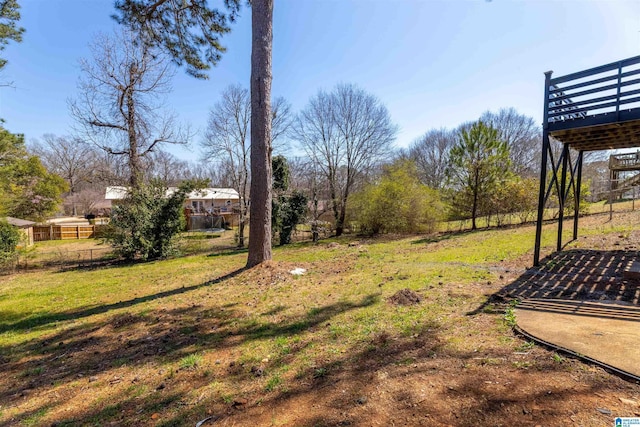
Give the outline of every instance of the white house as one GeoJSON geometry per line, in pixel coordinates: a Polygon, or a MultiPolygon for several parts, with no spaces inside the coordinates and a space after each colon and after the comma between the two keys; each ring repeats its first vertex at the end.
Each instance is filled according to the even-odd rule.
{"type": "MultiPolygon", "coordinates": [[[[236,224],[240,206],[240,195],[235,189],[229,188],[205,188],[200,190],[196,190],[188,194],[184,204],[186,214],[188,218],[203,216],[217,216],[222,218],[226,224],[236,224]]],[[[129,189],[123,186],[110,186],[106,188],[105,200],[115,201],[124,199],[129,189]]],[[[166,192],[167,197],[172,194],[178,189],[175,187],[169,187],[166,192]]]]}

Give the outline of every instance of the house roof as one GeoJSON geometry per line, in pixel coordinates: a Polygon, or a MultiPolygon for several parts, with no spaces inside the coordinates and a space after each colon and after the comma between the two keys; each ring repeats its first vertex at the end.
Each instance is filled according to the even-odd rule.
{"type": "Polygon", "coordinates": [[[7,222],[12,225],[19,228],[27,228],[32,226],[37,223],[30,221],[11,217],[6,217],[7,222]]]}
{"type": "MultiPolygon", "coordinates": [[[[229,188],[204,188],[204,189],[193,191],[187,195],[187,199],[204,200],[239,200],[240,198],[239,194],[235,189],[229,188]]],[[[119,200],[124,199],[128,191],[128,187],[120,186],[110,186],[106,188],[105,196],[105,200],[119,200]]],[[[178,189],[175,187],[169,187],[166,192],[167,197],[172,194],[178,189]]]]}
{"type": "Polygon", "coordinates": [[[124,199],[127,193],[128,189],[127,187],[119,186],[107,186],[106,189],[105,196],[105,200],[119,200],[124,199]]]}
{"type": "Polygon", "coordinates": [[[239,193],[235,189],[229,188],[205,188],[205,189],[193,191],[187,195],[187,199],[211,200],[212,199],[219,200],[240,199],[239,193]]]}

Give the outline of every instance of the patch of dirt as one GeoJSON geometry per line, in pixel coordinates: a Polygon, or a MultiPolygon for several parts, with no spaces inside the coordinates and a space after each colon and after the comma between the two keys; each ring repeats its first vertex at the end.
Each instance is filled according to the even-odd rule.
{"type": "Polygon", "coordinates": [[[419,304],[423,299],[420,295],[410,289],[406,288],[396,292],[396,293],[387,299],[387,302],[393,305],[398,305],[407,306],[419,304]]]}
{"type": "Polygon", "coordinates": [[[113,317],[111,325],[114,329],[124,328],[123,327],[131,325],[141,321],[140,317],[132,315],[129,313],[122,313],[124,314],[119,314],[113,317]]]}

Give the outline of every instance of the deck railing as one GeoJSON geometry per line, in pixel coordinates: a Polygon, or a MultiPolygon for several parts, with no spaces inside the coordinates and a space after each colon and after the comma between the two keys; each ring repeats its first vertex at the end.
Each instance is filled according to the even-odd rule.
{"type": "Polygon", "coordinates": [[[635,57],[583,71],[555,78],[549,79],[547,120],[549,124],[571,120],[577,120],[600,115],[612,115],[611,120],[620,120],[620,112],[640,107],[640,77],[640,56],[635,57]]]}
{"type": "Polygon", "coordinates": [[[633,152],[635,153],[630,153],[611,155],[610,158],[609,167],[611,170],[628,169],[640,169],[640,152],[633,152]]]}

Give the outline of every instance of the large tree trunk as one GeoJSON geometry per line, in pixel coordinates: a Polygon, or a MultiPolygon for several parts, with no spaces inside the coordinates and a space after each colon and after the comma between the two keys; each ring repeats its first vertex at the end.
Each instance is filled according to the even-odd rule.
{"type": "Polygon", "coordinates": [[[271,106],[272,52],[273,0],[252,0],[252,45],[251,68],[251,163],[250,210],[249,251],[247,263],[247,267],[252,267],[272,258],[271,245],[272,174],[271,155],[271,106]]]}
{"type": "Polygon", "coordinates": [[[340,214],[338,197],[335,180],[335,173],[332,168],[330,168],[329,177],[330,196],[332,203],[332,208],[336,229],[336,236],[340,236],[342,233],[342,227],[339,221],[340,214]]]}
{"type": "Polygon", "coordinates": [[[313,220],[311,226],[312,235],[312,239],[313,243],[317,243],[319,241],[318,222],[319,217],[318,212],[318,201],[316,191],[315,184],[313,184],[313,210],[312,208],[313,220]]]}
{"type": "Polygon", "coordinates": [[[337,199],[337,197],[334,190],[332,190],[334,189],[330,190],[330,196],[332,200],[332,209],[335,223],[336,231],[335,235],[340,236],[342,232],[342,228],[340,225],[340,212],[339,203],[337,199]]]}
{"type": "Polygon", "coordinates": [[[340,210],[339,215],[337,219],[336,226],[336,236],[338,237],[342,235],[344,231],[344,227],[346,215],[346,209],[348,198],[350,194],[351,182],[351,177],[348,176],[347,179],[341,200],[340,210]]]}
{"type": "MultiPolygon", "coordinates": [[[[130,86],[126,91],[127,116],[126,118],[129,144],[128,150],[129,152],[129,161],[130,177],[129,181],[130,185],[133,189],[137,189],[140,187],[141,175],[141,167],[138,149],[138,144],[135,124],[135,101],[133,95],[132,89],[130,86]]],[[[135,70],[134,65],[130,65],[129,70],[130,84],[133,84],[135,76],[135,70]]]]}
{"type": "MultiPolygon", "coordinates": [[[[249,213],[250,206],[248,205],[247,194],[247,183],[246,178],[243,182],[241,190],[240,212],[239,216],[238,239],[238,248],[245,248],[245,229],[247,217],[247,213],[249,213]]],[[[245,178],[247,175],[248,171],[245,172],[245,178]]]]}

